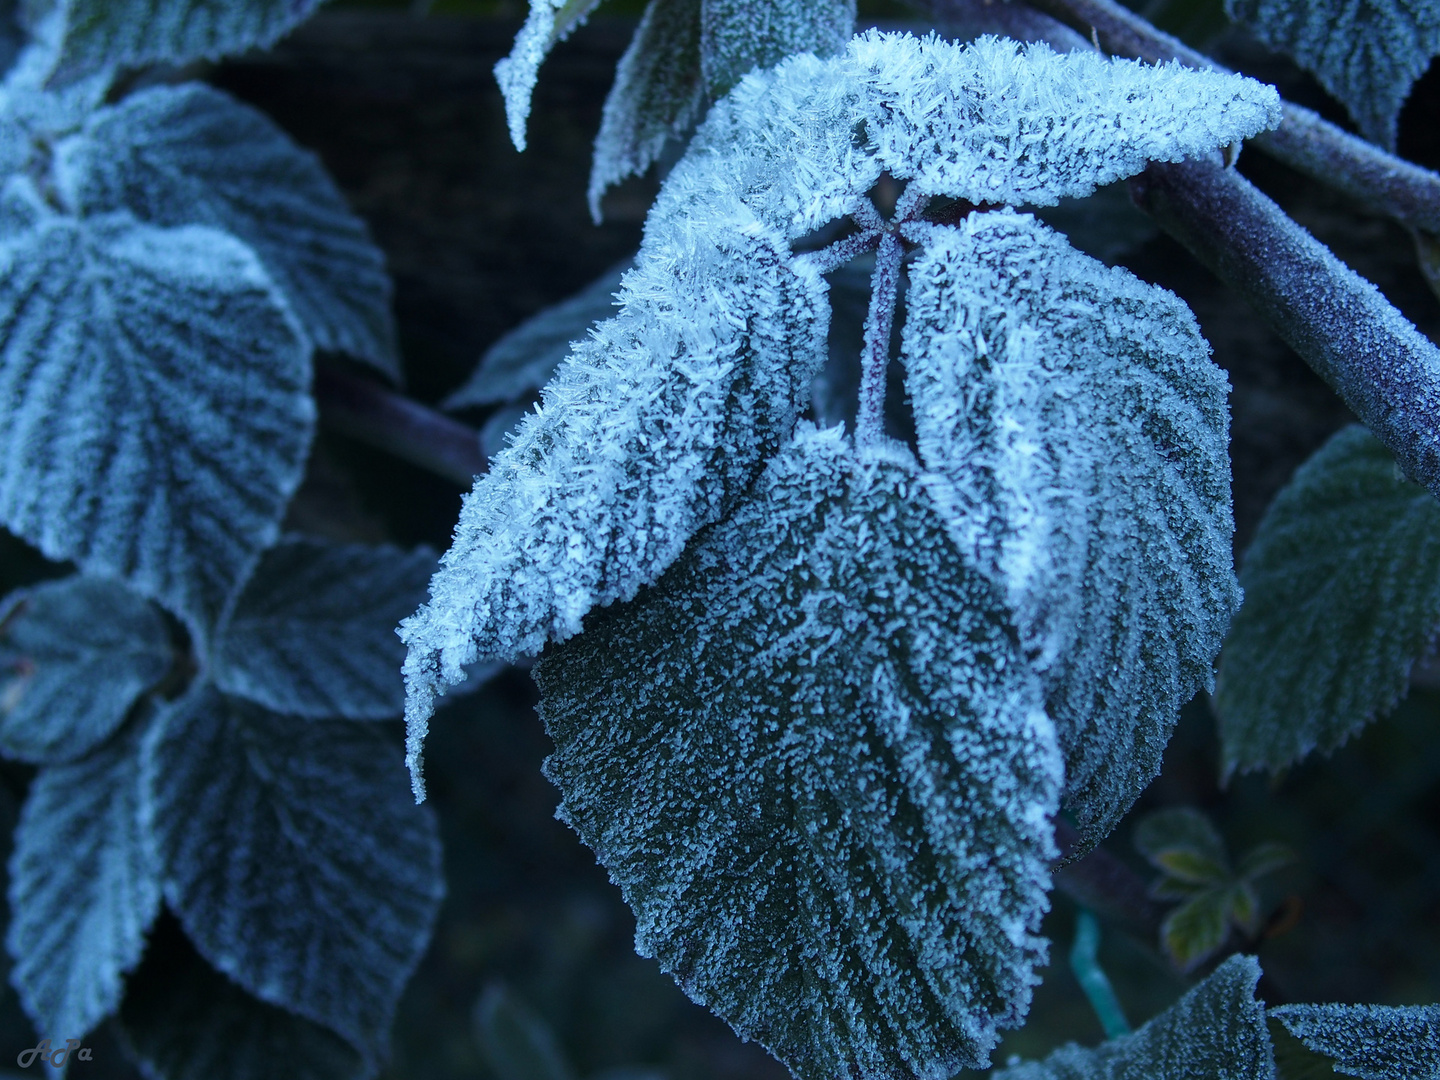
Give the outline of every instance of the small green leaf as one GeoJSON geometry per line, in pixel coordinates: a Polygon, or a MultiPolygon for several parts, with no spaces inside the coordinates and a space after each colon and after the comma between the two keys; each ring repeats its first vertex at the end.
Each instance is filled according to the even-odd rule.
{"type": "Polygon", "coordinates": [[[162,614],[148,601],[117,582],[77,575],[16,592],[7,597],[0,613],[0,754],[32,763],[71,761],[84,755],[108,738],[120,725],[139,697],[163,678],[175,659],[162,614]]]}
{"type": "Polygon", "coordinates": [[[1042,1061],[1022,1063],[991,1075],[993,1080],[1275,1080],[1275,1067],[1263,1004],[1254,999],[1254,990],[1261,973],[1257,961],[1251,956],[1235,956],[1226,960],[1207,978],[1170,1007],[1130,1035],[1112,1039],[1091,1050],[1069,1043],[1042,1061]]]}
{"type": "Polygon", "coordinates": [[[492,983],[486,988],[476,1007],[475,1028],[481,1050],[486,1062],[499,1080],[572,1080],[573,1074],[553,1030],[504,984],[492,983]]]}
{"type": "Polygon", "coordinates": [[[1159,851],[1152,858],[1152,862],[1170,876],[1198,885],[1211,885],[1225,882],[1229,876],[1228,868],[1223,864],[1204,857],[1193,851],[1178,848],[1159,851]]]}
{"type": "Polygon", "coordinates": [[[1023,1018],[1045,945],[1036,932],[1050,882],[1051,830],[1062,770],[1052,725],[995,588],[959,553],[932,499],[934,485],[904,448],[856,452],[837,429],[804,429],[770,465],[734,515],[706,532],[661,579],[632,602],[593,613],[583,634],[548,651],[535,670],[543,718],[557,748],[544,767],[563,795],[558,812],[595,851],[637,915],[637,950],[656,957],[687,993],[775,1054],[800,1078],[941,1076],[985,1063],[999,1028],[1023,1018]]]}
{"type": "Polygon", "coordinates": [[[1230,920],[1252,938],[1259,929],[1259,900],[1252,886],[1247,882],[1241,881],[1230,888],[1230,920]]]}
{"type": "Polygon", "coordinates": [[[1154,898],[1160,900],[1188,900],[1205,892],[1214,886],[1211,882],[1198,883],[1162,875],[1149,888],[1149,894],[1154,898]]]}
{"type": "Polygon", "coordinates": [[[1229,933],[1230,923],[1231,898],[1229,889],[1212,889],[1179,906],[1167,915],[1160,928],[1161,940],[1174,963],[1183,971],[1191,970],[1223,945],[1229,933]]]}
{"type": "Polygon", "coordinates": [[[1411,666],[1430,648],[1440,625],[1440,505],[1425,489],[1403,477],[1388,450],[1364,428],[1354,424],[1335,435],[1297,473],[1268,510],[1242,565],[1240,579],[1246,598],[1222,651],[1216,694],[1225,771],[1283,768],[1315,749],[1331,751],[1376,716],[1390,710],[1407,690],[1411,666]]]}

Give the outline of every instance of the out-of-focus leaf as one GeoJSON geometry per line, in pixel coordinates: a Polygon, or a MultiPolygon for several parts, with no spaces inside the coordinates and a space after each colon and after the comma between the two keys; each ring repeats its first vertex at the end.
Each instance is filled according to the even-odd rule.
{"type": "Polygon", "coordinates": [[[165,621],[151,603],[119,583],[77,575],[15,592],[5,599],[0,615],[0,754],[32,763],[69,761],[83,756],[110,736],[120,725],[140,695],[155,685],[169,670],[174,658],[165,621]]]}
{"type": "Polygon", "coordinates": [[[1211,889],[1182,904],[1170,912],[1163,921],[1160,930],[1161,940],[1173,961],[1183,971],[1189,971],[1222,946],[1228,936],[1230,925],[1230,897],[1228,889],[1211,889]]]}
{"type": "Polygon", "coordinates": [[[1242,879],[1253,880],[1295,863],[1299,858],[1292,849],[1285,845],[1272,842],[1265,842],[1251,848],[1242,855],[1238,861],[1236,873],[1242,879]]]}
{"type": "Polygon", "coordinates": [[[475,1018],[476,1034],[486,1062],[499,1080],[572,1080],[574,1075],[551,1027],[503,984],[493,982],[485,990],[477,1004],[475,1018]]]}
{"type": "Polygon", "coordinates": [[[1230,874],[1229,857],[1223,840],[1206,814],[1191,807],[1170,807],[1147,814],[1138,821],[1134,833],[1134,843],[1138,851],[1159,868],[1193,883],[1211,883],[1227,880],[1230,874]]]}

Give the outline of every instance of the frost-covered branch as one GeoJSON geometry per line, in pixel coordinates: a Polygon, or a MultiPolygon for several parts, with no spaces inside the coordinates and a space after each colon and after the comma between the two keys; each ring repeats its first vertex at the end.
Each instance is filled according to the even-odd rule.
{"type": "Polygon", "coordinates": [[[876,445],[883,435],[883,412],[890,344],[894,321],[902,253],[902,245],[898,234],[888,230],[880,237],[872,279],[870,303],[865,326],[856,432],[857,441],[862,445],[876,445]]]}
{"type": "Polygon", "coordinates": [[[1391,450],[1407,474],[1440,498],[1440,351],[1402,316],[1372,284],[1360,277],[1235,171],[1210,161],[1190,161],[1178,164],[1155,163],[1130,183],[1133,199],[1216,274],[1246,298],[1391,450]]]}
{"type": "Polygon", "coordinates": [[[485,473],[488,463],[475,430],[372,380],[323,362],[316,367],[315,392],[324,425],[469,488],[477,474],[485,473]]]}

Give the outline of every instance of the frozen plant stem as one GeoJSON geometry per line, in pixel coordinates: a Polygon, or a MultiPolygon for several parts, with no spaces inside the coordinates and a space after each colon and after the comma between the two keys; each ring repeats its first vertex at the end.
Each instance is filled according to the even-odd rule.
{"type": "Polygon", "coordinates": [[[1098,960],[1100,925],[1095,916],[1082,907],[1077,914],[1074,938],[1069,957],[1069,964],[1099,1021],[1107,1038],[1116,1038],[1130,1033],[1131,1029],[1111,984],[1098,960]]]}
{"type": "Polygon", "coordinates": [[[861,379],[856,427],[857,445],[870,446],[878,444],[883,437],[883,412],[891,335],[893,328],[901,264],[902,246],[899,235],[894,230],[887,230],[880,236],[871,286],[871,294],[865,327],[861,379]]]}

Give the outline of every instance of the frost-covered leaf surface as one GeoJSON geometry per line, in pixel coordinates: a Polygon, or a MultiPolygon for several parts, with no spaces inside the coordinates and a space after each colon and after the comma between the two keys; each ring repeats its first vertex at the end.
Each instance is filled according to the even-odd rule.
{"type": "Polygon", "coordinates": [[[1269,508],[1243,561],[1240,578],[1246,598],[1222,653],[1216,698],[1225,770],[1281,769],[1315,749],[1333,750],[1378,714],[1386,712],[1406,693],[1411,666],[1428,652],[1440,626],[1440,505],[1425,489],[1403,477],[1388,450],[1364,428],[1356,424],[1341,431],[1297,471],[1269,508]]]}
{"type": "Polygon", "coordinates": [[[1171,294],[1085,256],[1028,215],[996,212],[973,215],[958,228],[930,227],[913,234],[928,245],[912,267],[903,352],[924,464],[948,480],[946,505],[966,554],[1004,585],[1029,655],[1041,673],[1066,756],[1066,801],[1089,845],[1107,833],[1156,775],[1180,706],[1212,683],[1212,664],[1239,598],[1232,566],[1227,384],[1185,304],[1171,294]]]}
{"type": "Polygon", "coordinates": [[[1259,965],[1252,956],[1236,955],[1225,961],[1203,982],[1192,989],[1175,1004],[1132,1034],[1111,1040],[1092,1050],[1070,1043],[1041,1061],[1024,1063],[992,1074],[994,1080],[1274,1080],[1275,1068],[1263,1005],[1254,999],[1254,990],[1260,975],[1259,965]]]}
{"type": "Polygon", "coordinates": [[[205,227],[156,228],[120,214],[80,221],[54,217],[0,248],[0,522],[56,560],[73,560],[97,575],[119,577],[183,615],[201,637],[260,549],[273,539],[282,510],[300,480],[313,426],[308,340],[253,252],[234,238],[205,227]]]}
{"type": "Polygon", "coordinates": [[[325,1027],[257,999],[205,963],[171,917],[163,914],[152,936],[144,961],[128,982],[116,1030],[148,1080],[274,1080],[280,1067],[286,1080],[360,1080],[376,1072],[345,1041],[325,1027]]]}
{"type": "Polygon", "coordinates": [[[17,830],[9,867],[10,923],[5,944],[14,962],[10,979],[38,1030],[53,1032],[57,1047],[67,1038],[81,1037],[118,1007],[124,988],[124,977],[141,959],[147,932],[162,906],[160,878],[140,822],[140,772],[137,730],[131,730],[80,761],[43,767],[32,782],[17,830]]]}
{"type": "Polygon", "coordinates": [[[1393,150],[1398,114],[1414,83],[1440,51],[1440,6],[1432,0],[1225,0],[1229,16],[1246,24],[1264,43],[1290,56],[1316,76],[1324,87],[1345,105],[1365,136],[1393,150]]]}
{"type": "Polygon", "coordinates": [[[160,681],[172,665],[172,651],[165,620],[150,602],[116,582],[76,576],[10,594],[0,611],[0,754],[32,763],[67,761],[85,755],[117,729],[140,695],[160,681]]]}
{"type": "Polygon", "coordinates": [[[1433,1080],[1440,1075],[1440,1005],[1398,1007],[1332,1004],[1297,1004],[1277,1007],[1271,1011],[1293,1035],[1301,1039],[1310,1049],[1333,1059],[1336,1072],[1371,1080],[1433,1080]]]}
{"type": "Polygon", "coordinates": [[[506,117],[511,137],[516,148],[523,151],[526,146],[526,127],[533,90],[538,78],[539,67],[553,45],[565,39],[572,30],[581,25],[600,0],[530,0],[528,16],[514,43],[511,53],[496,64],[495,75],[505,99],[506,117]]]}
{"type": "Polygon", "coordinates": [[[771,0],[757,4],[752,0],[702,0],[700,65],[708,93],[719,97],[753,69],[771,67],[792,55],[809,52],[824,58],[842,52],[855,29],[855,0],[771,0]]]}
{"type": "Polygon", "coordinates": [[[615,295],[621,288],[622,275],[634,265],[629,258],[616,265],[573,296],[539,312],[502,337],[486,351],[472,376],[446,399],[444,407],[451,410],[527,400],[544,386],[571,351],[571,343],[585,340],[591,327],[610,318],[615,312],[615,295]]]}
{"type": "Polygon", "coordinates": [[[389,282],[381,253],[315,156],[299,147],[263,114],[208,86],[190,85],[146,89],[94,114],[81,131],[57,148],[56,181],[73,208],[88,215],[122,210],[159,226],[206,225],[231,233],[252,247],[288,300],[316,347],[365,360],[394,378],[399,376],[389,282]]]}
{"type": "Polygon", "coordinates": [[[164,713],[147,745],[145,818],[161,856],[166,901],[206,960],[262,1001],[286,1008],[342,1035],[371,1062],[383,1058],[396,1001],[427,944],[443,888],[434,818],[408,798],[397,747],[371,726],[280,715],[202,684],[164,713]]]}
{"type": "Polygon", "coordinates": [[[406,650],[394,632],[396,624],[422,601],[436,562],[433,552],[422,548],[409,553],[390,546],[338,545],[290,537],[263,555],[215,646],[213,663],[218,687],[283,713],[314,718],[378,719],[397,716],[403,711],[404,691],[400,670],[406,650]]]}
{"type": "Polygon", "coordinates": [[[930,496],[930,483],[903,447],[856,453],[838,430],[803,429],[762,475],[751,497],[631,604],[594,614],[583,635],[549,651],[536,668],[543,720],[557,747],[544,769],[563,794],[558,812],[595,851],[637,915],[636,949],[659,960],[689,995],[768,1048],[800,1078],[949,1076],[958,1067],[983,1065],[1001,1027],[1022,1019],[1046,944],[1036,933],[1046,897],[1061,766],[1053,729],[995,589],[958,553],[930,496]]]}
{"type": "Polygon", "coordinates": [[[510,659],[576,633],[591,607],[629,597],[669,566],[695,531],[726,513],[788,436],[825,350],[824,282],[812,268],[791,266],[783,245],[752,221],[716,223],[700,218],[672,223],[672,233],[623,280],[620,315],[600,325],[562,366],[537,407],[464,502],[452,545],[431,585],[431,601],[404,623],[411,769],[418,775],[420,743],[439,688],[462,680],[464,666],[483,659],[510,659]]]}
{"type": "Polygon", "coordinates": [[[63,82],[102,67],[135,67],[155,62],[182,63],[268,47],[315,11],[324,0],[88,0],[59,0],[65,24],[54,81],[63,82]]]}

